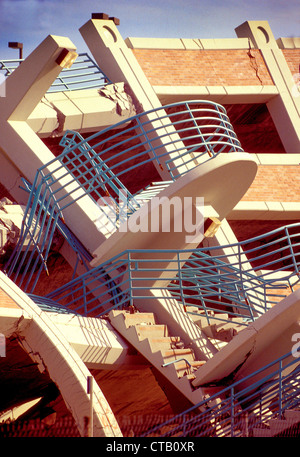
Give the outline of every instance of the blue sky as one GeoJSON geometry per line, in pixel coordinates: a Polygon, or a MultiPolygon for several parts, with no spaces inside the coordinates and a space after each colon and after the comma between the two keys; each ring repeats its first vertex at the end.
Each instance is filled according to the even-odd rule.
{"type": "Polygon", "coordinates": [[[92,12],[103,12],[119,18],[121,22],[118,28],[124,39],[129,36],[139,37],[202,38],[228,38],[235,37],[234,28],[247,20],[268,20],[275,37],[300,36],[300,0],[159,0],[53,0],[0,0],[0,58],[16,58],[19,53],[15,50],[9,49],[7,45],[8,41],[19,41],[24,43],[24,58],[49,34],[68,36],[77,47],[80,53],[87,50],[78,30],[90,17],[92,12]]]}

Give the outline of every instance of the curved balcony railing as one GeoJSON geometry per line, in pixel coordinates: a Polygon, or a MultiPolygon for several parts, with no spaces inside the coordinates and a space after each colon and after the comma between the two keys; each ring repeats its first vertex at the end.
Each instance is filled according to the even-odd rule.
{"type": "Polygon", "coordinates": [[[117,230],[121,223],[153,196],[153,191],[149,191],[148,187],[154,177],[161,182],[156,167],[167,169],[170,181],[164,181],[165,186],[180,177],[190,169],[223,153],[239,152],[243,151],[228,118],[225,108],[215,103],[204,101],[193,101],[170,105],[149,111],[125,120],[85,139],[77,132],[67,132],[59,143],[65,148],[60,155],[38,170],[30,194],[25,214],[20,240],[7,266],[7,271],[10,276],[18,263],[18,272],[24,269],[31,279],[33,270],[45,268],[54,233],[61,221],[64,222],[64,210],[78,200],[88,195],[98,206],[99,220],[105,219],[109,224],[110,234],[117,230]],[[174,165],[179,159],[181,164],[174,165]],[[25,240],[28,246],[24,250],[25,240]]]}
{"type": "Polygon", "coordinates": [[[75,132],[67,132],[60,143],[65,148],[59,159],[71,162],[74,155],[86,158],[87,152],[95,161],[94,165],[101,166],[103,162],[129,189],[131,181],[136,181],[136,187],[130,190],[134,193],[144,187],[145,182],[140,183],[139,179],[140,167],[143,167],[144,175],[147,168],[151,170],[154,177],[159,176],[151,165],[155,165],[156,169],[165,170],[169,179],[174,180],[186,173],[191,169],[216,156],[221,153],[244,152],[231,124],[225,108],[221,105],[210,101],[196,100],[167,105],[141,113],[120,122],[84,139],[75,132]]]}
{"type": "MultiPolygon", "coordinates": [[[[96,88],[100,88],[110,83],[110,81],[98,66],[90,57],[87,53],[80,53],[71,67],[62,69],[61,73],[48,90],[47,93],[58,92],[96,88]]],[[[0,71],[3,71],[4,76],[8,76],[24,61],[21,59],[12,59],[8,60],[0,60],[0,71]]]]}
{"type": "Polygon", "coordinates": [[[138,301],[144,303],[143,308],[147,307],[147,300],[151,299],[149,289],[155,290],[155,298],[160,299],[174,299],[183,306],[187,313],[203,317],[209,325],[211,319],[223,321],[238,317],[245,321],[240,325],[247,325],[269,309],[299,286],[300,244],[300,224],[292,224],[240,243],[209,248],[200,248],[190,252],[190,258],[186,260],[187,251],[162,251],[146,250],[126,251],[100,266],[89,271],[53,292],[47,295],[47,299],[53,300],[56,306],[60,304],[74,312],[87,316],[102,317],[112,309],[133,306],[138,301]],[[220,254],[220,250],[226,252],[229,247],[233,254],[220,254]]]}

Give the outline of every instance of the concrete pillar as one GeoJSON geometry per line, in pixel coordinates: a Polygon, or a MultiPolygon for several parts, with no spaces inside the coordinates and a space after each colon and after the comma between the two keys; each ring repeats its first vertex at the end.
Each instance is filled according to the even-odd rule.
{"type": "MultiPolygon", "coordinates": [[[[32,183],[36,175],[37,170],[54,159],[54,155],[27,123],[27,119],[62,70],[64,63],[60,61],[70,52],[72,56],[76,49],[74,45],[68,38],[49,35],[22,63],[6,80],[6,96],[0,98],[0,158],[4,165],[0,167],[0,181],[10,190],[13,185],[12,196],[18,200],[27,201],[28,195],[21,194],[14,183],[20,182],[20,176],[24,177],[32,183]]],[[[68,207],[64,213],[64,217],[67,224],[88,250],[93,251],[105,238],[97,229],[95,222],[99,214],[99,208],[89,197],[84,196],[68,207]]],[[[63,188],[64,183],[56,172],[55,177],[59,180],[58,184],[63,188]]],[[[75,199],[79,196],[77,191],[70,199],[75,199]]],[[[45,172],[53,171],[51,167],[45,172]]],[[[70,185],[66,191],[72,190],[70,185]]]]}
{"type": "MultiPolygon", "coordinates": [[[[127,90],[134,102],[138,114],[153,109],[160,108],[161,104],[155,92],[141,68],[131,50],[127,46],[120,34],[114,21],[109,19],[104,15],[99,15],[105,19],[91,19],[79,29],[81,34],[93,55],[95,60],[103,72],[113,83],[122,82],[126,83],[127,90]]],[[[151,121],[145,129],[150,130],[160,128],[160,135],[166,134],[172,134],[171,141],[176,141],[175,145],[167,146],[170,141],[170,137],[158,138],[156,131],[151,133],[151,138],[156,140],[155,146],[159,146],[158,154],[164,154],[169,152],[169,155],[161,158],[159,166],[155,161],[154,163],[158,172],[163,180],[170,180],[170,175],[164,162],[169,159],[174,159],[171,167],[177,167],[181,172],[194,168],[195,164],[190,164],[186,158],[178,158],[179,154],[174,153],[174,148],[181,149],[180,153],[182,155],[184,146],[181,142],[174,128],[169,126],[164,130],[161,128],[170,123],[167,119],[157,121],[157,117],[163,115],[165,111],[161,110],[159,114],[153,113],[143,116],[143,120],[151,121]]]]}
{"type": "Polygon", "coordinates": [[[270,74],[280,94],[272,99],[266,104],[274,122],[279,135],[287,153],[300,153],[300,97],[295,97],[294,91],[295,81],[283,54],[274,37],[271,29],[267,21],[247,21],[235,29],[236,33],[239,38],[248,38],[255,48],[260,49],[270,74]]]}
{"type": "Polygon", "coordinates": [[[135,100],[137,111],[142,112],[150,109],[162,107],[156,94],[132,52],[127,46],[118,30],[114,21],[107,19],[91,19],[80,28],[79,30],[95,59],[97,63],[106,76],[110,79],[112,83],[122,82],[126,82],[131,90],[131,94],[135,100]]]}

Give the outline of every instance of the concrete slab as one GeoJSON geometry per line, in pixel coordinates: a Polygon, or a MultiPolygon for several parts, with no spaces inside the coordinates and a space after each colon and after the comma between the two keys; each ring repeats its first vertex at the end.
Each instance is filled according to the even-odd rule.
{"type": "Polygon", "coordinates": [[[205,205],[211,206],[219,216],[220,220],[224,219],[240,200],[251,184],[256,174],[257,164],[248,153],[234,153],[230,154],[222,154],[190,171],[159,193],[157,197],[165,200],[161,207],[162,214],[170,213],[170,231],[164,231],[161,220],[158,231],[151,231],[151,220],[154,216],[154,211],[151,205],[151,201],[147,203],[137,211],[128,219],[127,224],[105,241],[93,252],[94,258],[90,263],[94,267],[127,249],[148,249],[151,245],[151,249],[192,249],[198,246],[201,240],[197,235],[194,243],[191,234],[183,227],[181,232],[174,232],[174,217],[182,218],[182,213],[173,216],[170,211],[170,201],[174,198],[180,198],[182,203],[185,197],[192,197],[194,206],[197,197],[203,197],[205,205]],[[143,221],[147,219],[149,223],[149,229],[144,231],[136,231],[130,230],[132,219],[143,221]]]}

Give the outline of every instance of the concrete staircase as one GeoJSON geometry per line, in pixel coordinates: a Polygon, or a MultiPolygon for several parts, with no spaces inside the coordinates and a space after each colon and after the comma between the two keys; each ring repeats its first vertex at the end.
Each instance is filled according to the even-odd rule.
{"type": "Polygon", "coordinates": [[[185,347],[180,338],[169,334],[169,330],[167,325],[158,323],[153,313],[143,312],[136,312],[132,313],[125,311],[112,310],[109,314],[110,323],[129,343],[139,351],[160,374],[167,379],[168,383],[187,399],[191,405],[196,404],[203,400],[203,393],[202,389],[196,389],[192,386],[191,382],[195,377],[193,373],[206,362],[203,360],[196,360],[194,352],[191,348],[185,347]]]}
{"type": "Polygon", "coordinates": [[[229,318],[227,313],[214,315],[209,316],[209,323],[206,315],[202,313],[195,307],[191,306],[187,306],[186,309],[190,316],[193,321],[198,325],[207,337],[228,343],[227,342],[231,341],[234,336],[241,330],[245,329],[245,325],[243,323],[243,318],[233,317],[229,318]]]}
{"type": "Polygon", "coordinates": [[[292,428],[300,424],[300,410],[285,410],[283,419],[270,419],[268,425],[268,426],[260,428],[253,428],[253,437],[273,437],[280,434],[286,432],[287,436],[298,436],[299,432],[296,429],[296,435],[293,434],[292,428]],[[290,427],[292,429],[289,431],[290,427]]]}

